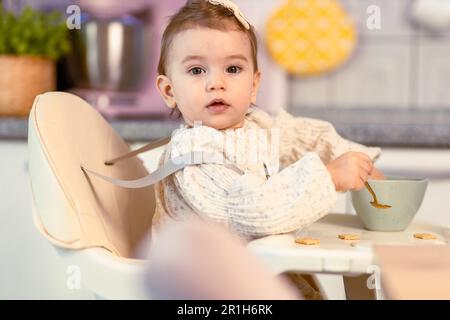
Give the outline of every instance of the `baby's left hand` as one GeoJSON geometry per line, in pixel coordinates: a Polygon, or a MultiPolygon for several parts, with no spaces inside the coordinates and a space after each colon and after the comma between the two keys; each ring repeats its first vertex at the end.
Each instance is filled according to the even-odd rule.
{"type": "Polygon", "coordinates": [[[373,167],[372,171],[369,176],[368,179],[378,180],[382,180],[386,179],[385,175],[379,170],[375,167],[373,167]]]}

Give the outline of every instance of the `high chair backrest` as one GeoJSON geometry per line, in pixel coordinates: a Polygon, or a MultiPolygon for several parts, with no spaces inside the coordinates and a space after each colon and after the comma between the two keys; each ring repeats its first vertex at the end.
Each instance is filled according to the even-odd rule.
{"type": "Polygon", "coordinates": [[[118,256],[131,257],[137,244],[151,229],[151,222],[155,207],[154,189],[151,185],[137,189],[123,188],[101,179],[89,179],[81,169],[83,163],[99,173],[123,179],[137,179],[149,174],[139,157],[130,157],[111,166],[104,165],[105,160],[130,152],[129,146],[104,119],[98,112],[82,99],[72,94],[60,92],[49,92],[36,97],[29,119],[28,141],[30,154],[29,169],[35,210],[34,217],[38,229],[53,243],[59,246],[76,249],[88,247],[104,247],[118,256]]]}
{"type": "Polygon", "coordinates": [[[29,166],[34,210],[33,217],[38,230],[54,244],[62,247],[76,249],[92,247],[102,247],[119,256],[132,257],[141,239],[150,238],[151,224],[155,208],[155,198],[153,184],[187,166],[205,163],[219,163],[242,174],[239,168],[216,156],[199,152],[191,152],[172,159],[165,159],[164,164],[149,175],[143,163],[136,155],[169,142],[169,137],[150,144],[132,152],[127,144],[94,108],[77,96],[62,92],[49,92],[36,97],[29,118],[28,142],[29,152],[29,166]]]}

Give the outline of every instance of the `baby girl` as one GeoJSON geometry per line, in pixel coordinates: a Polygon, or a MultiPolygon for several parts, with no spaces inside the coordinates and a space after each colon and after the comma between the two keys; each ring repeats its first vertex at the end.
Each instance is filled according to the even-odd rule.
{"type": "Polygon", "coordinates": [[[258,68],[256,31],[233,2],[226,0],[190,0],[172,17],[163,34],[156,85],[166,105],[183,118],[184,122],[173,134],[160,161],[160,166],[169,159],[194,151],[201,151],[224,159],[224,163],[210,162],[189,166],[162,180],[156,186],[157,207],[154,220],[158,222],[165,218],[182,219],[194,215],[225,225],[234,233],[247,238],[290,232],[307,226],[324,216],[335,206],[338,192],[361,189],[367,179],[383,179],[383,174],[373,166],[373,162],[380,154],[380,149],[361,145],[342,138],[330,123],[314,119],[295,117],[284,111],[273,117],[256,106],[256,98],[262,73],[258,68]]]}

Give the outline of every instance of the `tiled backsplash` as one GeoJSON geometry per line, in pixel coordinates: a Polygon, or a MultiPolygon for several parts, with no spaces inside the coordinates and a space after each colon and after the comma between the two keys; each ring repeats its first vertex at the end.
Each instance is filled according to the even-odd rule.
{"type": "Polygon", "coordinates": [[[290,105],[293,109],[305,107],[330,108],[412,108],[445,109],[450,110],[450,30],[440,35],[419,27],[412,22],[410,16],[412,0],[341,0],[342,4],[355,21],[358,32],[358,45],[352,57],[338,69],[328,74],[314,77],[292,77],[290,86],[291,100],[290,105]],[[366,11],[369,5],[377,5],[381,10],[381,30],[370,30],[365,26],[369,15],[366,11]]]}

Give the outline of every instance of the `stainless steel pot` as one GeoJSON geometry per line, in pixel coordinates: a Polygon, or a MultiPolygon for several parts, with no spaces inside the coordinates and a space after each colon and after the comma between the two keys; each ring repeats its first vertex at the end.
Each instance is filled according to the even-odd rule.
{"type": "Polygon", "coordinates": [[[148,74],[149,61],[148,38],[144,22],[130,15],[113,18],[95,18],[84,15],[80,30],[72,30],[73,51],[66,61],[71,81],[77,87],[103,90],[126,91],[133,91],[141,88],[148,74]]]}

